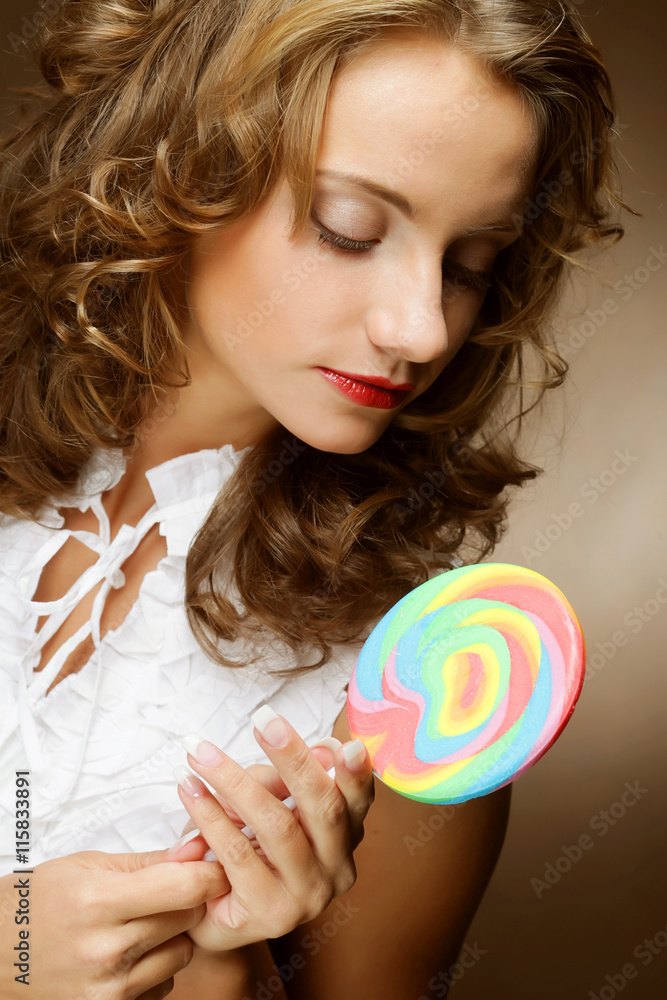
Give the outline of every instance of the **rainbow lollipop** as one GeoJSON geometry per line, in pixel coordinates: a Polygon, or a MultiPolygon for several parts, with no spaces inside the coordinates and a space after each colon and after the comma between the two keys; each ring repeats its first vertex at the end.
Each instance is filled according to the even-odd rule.
{"type": "Polygon", "coordinates": [[[360,738],[369,750],[375,773],[383,782],[407,797],[430,803],[460,802],[487,794],[513,781],[537,761],[555,741],[569,720],[584,682],[585,650],[581,627],[567,599],[548,579],[531,570],[510,564],[484,563],[445,572],[411,591],[382,618],[363,646],[348,687],[347,714],[351,736],[360,738]]]}

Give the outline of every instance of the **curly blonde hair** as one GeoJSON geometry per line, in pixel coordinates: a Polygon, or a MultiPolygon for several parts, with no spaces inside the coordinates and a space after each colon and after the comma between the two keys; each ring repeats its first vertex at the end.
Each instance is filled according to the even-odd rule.
{"type": "Polygon", "coordinates": [[[542,470],[519,460],[516,439],[523,419],[548,389],[561,384],[568,369],[545,332],[568,268],[578,251],[623,233],[611,214],[618,209],[612,148],[613,97],[607,71],[574,9],[559,0],[64,0],[32,46],[43,77],[19,123],[0,143],[1,264],[0,399],[0,512],[34,521],[54,497],[74,488],[94,446],[131,448],[161,390],[190,381],[169,281],[201,233],[242,220],[269,193],[284,168],[295,196],[294,234],[308,222],[324,112],[335,73],[388,28],[404,26],[450,42],[482,63],[493,79],[512,83],[531,112],[538,131],[538,168],[520,239],[499,255],[488,292],[469,338],[433,385],[397,415],[376,443],[358,455],[327,454],[298,441],[291,462],[278,462],[286,431],[280,427],[251,449],[220,493],[187,556],[185,601],[190,625],[204,651],[221,665],[244,665],[225,656],[220,640],[279,638],[295,652],[312,643],[321,657],[301,670],[313,670],[330,660],[331,644],[354,641],[404,594],[427,578],[430,566],[448,568],[463,545],[473,561],[490,553],[506,528],[507,486],[520,486],[542,470]],[[223,566],[228,566],[243,607],[226,595],[223,566]],[[539,374],[526,378],[529,349],[539,374]],[[538,394],[526,407],[525,388],[538,394]]]}

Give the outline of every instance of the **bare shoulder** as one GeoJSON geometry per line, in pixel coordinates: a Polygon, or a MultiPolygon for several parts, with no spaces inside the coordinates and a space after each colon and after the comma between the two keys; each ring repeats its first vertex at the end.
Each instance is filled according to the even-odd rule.
{"type": "MultiPolygon", "coordinates": [[[[429,981],[454,963],[467,929],[489,881],[502,846],[509,816],[510,787],[460,805],[425,805],[398,795],[376,778],[375,799],[365,823],[365,836],[354,855],[358,878],[351,891],[336,899],[318,919],[301,925],[290,934],[270,942],[276,962],[289,977],[288,992],[291,1000],[333,1000],[342,996],[372,1000],[398,1000],[429,993],[429,981]]],[[[350,738],[344,710],[335,724],[332,734],[343,741],[350,738]]]]}

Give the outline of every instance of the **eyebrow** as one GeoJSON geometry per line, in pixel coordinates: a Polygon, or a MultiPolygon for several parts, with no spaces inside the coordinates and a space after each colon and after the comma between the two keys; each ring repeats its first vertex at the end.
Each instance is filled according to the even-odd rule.
{"type": "MultiPolygon", "coordinates": [[[[356,185],[397,208],[401,213],[411,220],[415,219],[417,215],[417,210],[404,196],[393,190],[361,176],[327,169],[317,169],[314,175],[329,177],[356,185]]],[[[465,231],[461,236],[467,236],[486,231],[493,231],[517,233],[517,228],[508,218],[489,222],[465,231]]]]}

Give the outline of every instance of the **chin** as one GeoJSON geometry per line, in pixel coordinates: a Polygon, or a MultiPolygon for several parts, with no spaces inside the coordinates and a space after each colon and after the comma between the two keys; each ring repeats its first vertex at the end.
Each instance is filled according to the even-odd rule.
{"type": "Polygon", "coordinates": [[[379,438],[384,431],[385,427],[366,427],[362,429],[356,428],[346,432],[333,427],[327,428],[325,419],[322,427],[316,430],[311,426],[298,435],[304,441],[315,449],[336,454],[358,454],[370,448],[379,438]]]}

